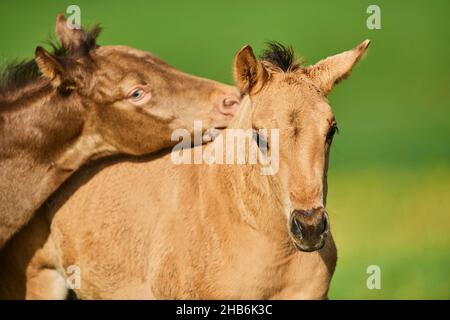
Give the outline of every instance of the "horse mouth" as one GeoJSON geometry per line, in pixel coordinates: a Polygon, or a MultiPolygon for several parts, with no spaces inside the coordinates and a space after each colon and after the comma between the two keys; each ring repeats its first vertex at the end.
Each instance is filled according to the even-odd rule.
{"type": "Polygon", "coordinates": [[[300,240],[294,240],[292,241],[296,249],[303,252],[312,252],[317,251],[323,248],[325,244],[326,240],[326,236],[323,236],[321,240],[316,244],[312,245],[311,244],[307,244],[300,240]]]}

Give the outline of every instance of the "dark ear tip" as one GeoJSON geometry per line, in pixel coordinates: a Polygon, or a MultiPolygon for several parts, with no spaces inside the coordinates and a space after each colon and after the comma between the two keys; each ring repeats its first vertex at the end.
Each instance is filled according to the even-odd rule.
{"type": "Polygon", "coordinates": [[[56,18],[56,22],[59,23],[65,23],[67,20],[64,14],[63,13],[59,13],[56,18]]]}
{"type": "Polygon", "coordinates": [[[45,49],[43,47],[39,46],[37,46],[35,50],[35,56],[41,55],[45,53],[45,49]]]}

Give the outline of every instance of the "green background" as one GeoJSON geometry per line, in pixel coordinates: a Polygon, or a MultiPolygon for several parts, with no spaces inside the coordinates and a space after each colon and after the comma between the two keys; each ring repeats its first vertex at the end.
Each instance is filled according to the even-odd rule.
{"type": "Polygon", "coordinates": [[[236,50],[249,43],[259,52],[269,39],[292,45],[310,64],[329,55],[349,49],[367,38],[373,40],[368,53],[356,68],[349,79],[338,86],[329,97],[341,129],[333,147],[329,178],[330,183],[328,205],[333,231],[338,248],[339,258],[330,293],[331,299],[411,299],[449,299],[450,241],[449,233],[450,217],[450,82],[449,1],[255,1],[251,0],[204,1],[1,1],[0,6],[0,62],[32,57],[35,47],[52,35],[56,13],[64,12],[69,4],[80,5],[83,26],[99,23],[104,27],[99,44],[122,44],[153,52],[173,65],[187,72],[225,82],[231,83],[231,63],[236,50]],[[381,7],[381,30],[369,30],[366,26],[367,8],[372,3],[381,7]],[[369,290],[366,285],[368,265],[378,265],[381,269],[381,290],[369,290]]]}

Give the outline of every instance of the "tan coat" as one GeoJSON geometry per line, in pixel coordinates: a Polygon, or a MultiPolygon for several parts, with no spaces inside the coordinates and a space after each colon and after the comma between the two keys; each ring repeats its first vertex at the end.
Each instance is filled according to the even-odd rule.
{"type": "MultiPolygon", "coordinates": [[[[74,291],[80,298],[125,299],[325,299],[338,257],[331,233],[321,230],[325,210],[305,211],[309,208],[325,205],[327,160],[335,118],[325,97],[334,83],[349,73],[352,67],[369,46],[367,41],[356,48],[329,58],[309,68],[278,70],[275,64],[260,65],[249,47],[242,49],[235,58],[235,77],[239,87],[252,98],[246,98],[230,128],[280,128],[280,157],[279,172],[274,175],[261,175],[260,165],[174,165],[169,154],[136,161],[127,161],[91,166],[66,185],[47,211],[41,212],[24,231],[15,238],[0,258],[0,282],[5,284],[0,290],[4,297],[20,291],[17,286],[21,283],[22,294],[29,298],[64,298],[66,293],[64,279],[70,266],[75,265],[81,269],[81,287],[74,291]],[[303,227],[309,227],[312,234],[296,234],[291,223],[293,215],[303,227]],[[15,253],[28,248],[29,254],[20,261],[15,253]],[[314,247],[323,240],[323,246],[313,252],[304,252],[299,250],[314,247]]],[[[204,152],[212,152],[222,140],[216,139],[204,152]]]]}

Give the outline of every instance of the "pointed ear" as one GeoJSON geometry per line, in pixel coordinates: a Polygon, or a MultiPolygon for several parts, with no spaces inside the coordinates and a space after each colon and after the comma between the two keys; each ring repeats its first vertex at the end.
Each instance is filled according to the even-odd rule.
{"type": "Polygon", "coordinates": [[[263,86],[267,80],[269,76],[267,71],[261,63],[255,56],[252,49],[248,44],[239,50],[234,59],[234,67],[233,69],[234,79],[237,86],[244,94],[253,94],[259,91],[263,86]]]}
{"type": "Polygon", "coordinates": [[[43,48],[38,46],[35,51],[35,60],[40,70],[44,76],[52,80],[53,85],[58,87],[61,82],[63,73],[63,67],[56,57],[55,57],[43,48]]]}
{"type": "Polygon", "coordinates": [[[85,37],[85,32],[81,29],[70,29],[67,24],[67,19],[63,14],[59,14],[56,19],[55,29],[55,33],[60,42],[63,47],[69,50],[74,50],[80,47],[82,42],[85,37]]]}
{"type": "Polygon", "coordinates": [[[306,73],[326,95],[329,93],[335,84],[344,79],[349,75],[353,67],[365,53],[370,43],[369,39],[364,41],[353,49],[327,58],[318,62],[314,65],[306,68],[306,73]]]}

